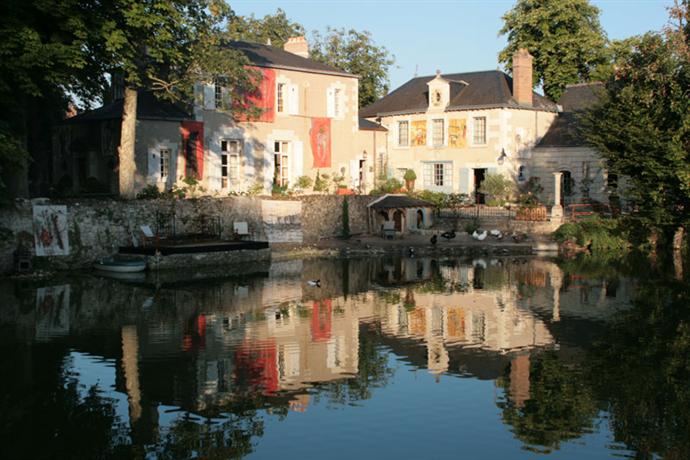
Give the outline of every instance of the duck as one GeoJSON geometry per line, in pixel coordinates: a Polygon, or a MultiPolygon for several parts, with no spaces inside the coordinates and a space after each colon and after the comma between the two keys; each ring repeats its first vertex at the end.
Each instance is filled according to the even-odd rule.
{"type": "Polygon", "coordinates": [[[438,238],[436,234],[432,235],[432,236],[430,240],[430,243],[435,246],[437,243],[438,238]]]}
{"type": "Polygon", "coordinates": [[[447,240],[450,240],[455,238],[456,236],[454,228],[453,230],[447,231],[441,234],[441,236],[447,240]]]}
{"type": "Polygon", "coordinates": [[[487,237],[488,233],[486,230],[481,233],[479,233],[475,230],[472,234],[472,238],[479,241],[483,241],[487,237]]]}
{"type": "Polygon", "coordinates": [[[317,280],[308,280],[307,283],[310,286],[315,287],[319,287],[320,289],[320,279],[315,279],[317,280]]]}

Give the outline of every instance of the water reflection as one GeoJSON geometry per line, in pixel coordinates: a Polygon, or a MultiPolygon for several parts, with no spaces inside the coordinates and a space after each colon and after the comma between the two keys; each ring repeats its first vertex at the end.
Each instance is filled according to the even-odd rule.
{"type": "MultiPolygon", "coordinates": [[[[505,424],[527,452],[555,452],[567,441],[610,429],[610,449],[645,453],[688,453],[687,381],[690,331],[679,306],[689,298],[678,280],[669,280],[662,290],[645,291],[630,277],[608,270],[598,273],[539,259],[439,259],[381,258],[377,259],[301,260],[246,267],[236,273],[214,270],[195,273],[192,279],[178,274],[121,280],[83,275],[45,283],[5,282],[0,288],[0,341],[7,352],[0,360],[2,393],[2,458],[50,458],[88,455],[95,457],[243,457],[261,446],[268,425],[319,407],[349,407],[394,390],[404,379],[400,372],[422,369],[436,381],[461,388],[464,381],[494,381],[493,406],[501,412],[494,424],[505,424]],[[639,393],[647,402],[661,396],[672,408],[639,403],[639,393]],[[675,312],[665,310],[669,291],[686,294],[671,301],[675,312]],[[86,426],[90,437],[83,447],[76,432],[86,426]],[[647,424],[633,423],[634,414],[646,414],[647,424]],[[660,429],[672,434],[661,441],[652,438],[660,429]],[[320,278],[322,288],[309,287],[305,280],[320,278]],[[38,409],[47,417],[33,427],[38,409]],[[639,347],[640,338],[648,339],[650,347],[639,347]],[[630,302],[641,295],[650,303],[630,302]]],[[[508,436],[504,446],[514,450],[508,436]]]]}

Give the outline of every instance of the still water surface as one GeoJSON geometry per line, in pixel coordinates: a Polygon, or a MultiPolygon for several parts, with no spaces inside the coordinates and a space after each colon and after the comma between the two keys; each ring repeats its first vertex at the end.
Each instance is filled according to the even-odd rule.
{"type": "Polygon", "coordinates": [[[234,273],[227,270],[112,279],[85,273],[48,281],[0,281],[0,458],[532,458],[690,458],[690,287],[657,267],[629,264],[563,263],[542,259],[374,259],[302,260],[242,267],[234,273]],[[307,279],[321,278],[321,288],[308,286],[307,279]]]}

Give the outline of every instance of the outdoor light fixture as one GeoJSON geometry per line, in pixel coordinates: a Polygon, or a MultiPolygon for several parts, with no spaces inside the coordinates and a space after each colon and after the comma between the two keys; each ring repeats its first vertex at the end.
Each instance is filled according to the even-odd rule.
{"type": "Polygon", "coordinates": [[[504,148],[503,147],[500,155],[497,160],[498,165],[503,165],[504,162],[507,157],[507,155],[504,148]]]}

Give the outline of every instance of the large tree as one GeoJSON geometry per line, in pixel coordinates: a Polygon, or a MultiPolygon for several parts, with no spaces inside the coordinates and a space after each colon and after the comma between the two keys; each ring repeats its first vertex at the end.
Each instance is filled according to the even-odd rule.
{"type": "Polygon", "coordinates": [[[685,228],[690,224],[690,64],[688,18],[688,0],[678,5],[684,12],[676,28],[660,33],[649,33],[641,37],[628,56],[617,64],[615,72],[607,82],[605,96],[603,102],[586,114],[583,120],[584,134],[589,143],[599,151],[608,162],[611,172],[626,177],[630,185],[623,190],[634,205],[635,212],[632,217],[645,227],[665,231],[668,235],[675,230],[685,228]]]}
{"type": "Polygon", "coordinates": [[[281,48],[289,38],[297,36],[303,36],[305,33],[304,27],[299,23],[291,21],[283,10],[279,8],[275,14],[267,14],[262,18],[258,18],[253,15],[245,16],[241,16],[233,15],[229,18],[227,28],[228,37],[233,40],[239,40],[265,44],[269,43],[273,46],[281,48]]]}
{"type": "Polygon", "coordinates": [[[339,29],[327,28],[325,35],[314,32],[310,47],[311,58],[329,64],[342,70],[360,76],[359,89],[359,106],[362,107],[371,103],[386,95],[389,88],[389,80],[388,71],[394,63],[394,58],[386,48],[375,44],[369,31],[360,32],[353,29],[339,29]]]}
{"type": "Polygon", "coordinates": [[[554,100],[558,100],[567,84],[589,80],[591,72],[606,60],[604,49],[606,42],[606,38],[599,22],[599,9],[590,4],[588,0],[518,0],[517,4],[503,16],[504,25],[500,31],[500,35],[507,34],[508,44],[499,54],[499,61],[504,63],[507,69],[512,70],[512,53],[521,48],[527,48],[534,58],[534,84],[541,84],[546,95],[554,100]]]}

